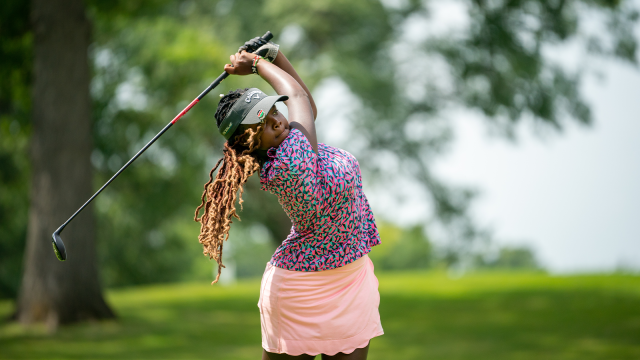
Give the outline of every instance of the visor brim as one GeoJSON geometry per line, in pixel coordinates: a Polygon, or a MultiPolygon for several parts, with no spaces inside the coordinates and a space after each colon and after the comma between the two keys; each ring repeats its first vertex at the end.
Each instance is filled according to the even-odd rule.
{"type": "Polygon", "coordinates": [[[288,100],[288,96],[284,95],[279,95],[275,96],[270,96],[263,99],[259,102],[250,110],[240,124],[246,125],[257,124],[262,122],[275,103],[279,101],[284,101],[288,100]],[[261,119],[261,115],[260,110],[265,114],[261,119]]]}

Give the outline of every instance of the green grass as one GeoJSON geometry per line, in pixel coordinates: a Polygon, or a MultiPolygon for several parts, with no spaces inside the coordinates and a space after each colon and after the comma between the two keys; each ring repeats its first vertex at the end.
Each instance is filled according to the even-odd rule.
{"type": "MultiPolygon", "coordinates": [[[[372,340],[368,359],[523,359],[640,359],[640,276],[600,275],[553,277],[542,274],[514,273],[510,274],[492,273],[469,275],[457,280],[450,279],[443,273],[379,273],[381,298],[380,312],[385,335],[372,340]]],[[[26,328],[13,323],[0,323],[0,359],[260,359],[260,328],[258,308],[259,279],[228,287],[204,283],[168,285],[115,290],[108,292],[108,299],[119,315],[118,321],[84,324],[64,328],[51,335],[41,326],[26,328]]],[[[13,303],[0,301],[0,316],[4,317],[12,311],[13,303]]]]}

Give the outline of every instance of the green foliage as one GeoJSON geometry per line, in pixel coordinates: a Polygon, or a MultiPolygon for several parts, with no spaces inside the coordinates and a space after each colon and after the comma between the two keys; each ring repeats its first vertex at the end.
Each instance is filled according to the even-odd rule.
{"type": "MultiPolygon", "coordinates": [[[[404,229],[388,223],[381,222],[377,225],[381,236],[381,244],[374,247],[369,255],[378,270],[383,271],[394,270],[437,269],[446,268],[469,259],[460,259],[462,251],[458,249],[451,249],[449,244],[442,246],[435,246],[425,234],[422,226],[416,226],[404,229]]],[[[526,247],[510,246],[503,246],[492,252],[467,249],[465,255],[470,257],[470,262],[462,271],[494,270],[507,271],[513,270],[524,271],[533,271],[542,269],[532,249],[526,247]]]]}
{"type": "MultiPolygon", "coordinates": [[[[94,11],[95,42],[92,54],[96,67],[92,86],[95,114],[94,130],[96,147],[91,157],[97,172],[96,185],[103,183],[159,130],[220,74],[227,57],[243,42],[224,39],[214,32],[208,19],[173,2],[157,2],[149,9],[123,6],[125,13],[110,7],[106,14],[101,11],[102,6],[113,6],[96,2],[94,11]]],[[[252,86],[246,80],[257,80],[247,77],[243,79],[229,78],[169,131],[97,199],[100,252],[106,284],[121,285],[180,280],[192,276],[200,278],[210,275],[210,262],[202,256],[201,246],[197,241],[199,225],[193,221],[193,212],[199,203],[203,184],[208,180],[208,172],[221,155],[222,138],[218,136],[213,116],[217,103],[217,94],[239,87],[252,86]]],[[[240,215],[254,223],[265,223],[273,238],[281,238],[284,214],[275,198],[269,199],[258,188],[254,178],[247,186],[246,202],[240,215]]]]}
{"type": "MultiPolygon", "coordinates": [[[[419,40],[406,40],[400,32],[379,49],[384,55],[396,50],[392,67],[396,86],[361,92],[352,83],[346,82],[360,99],[367,99],[366,108],[359,116],[357,130],[368,144],[356,155],[365,168],[380,158],[395,157],[400,171],[390,174],[379,171],[373,173],[387,183],[409,178],[423,184],[426,196],[431,201],[436,220],[451,232],[449,239],[453,248],[463,252],[474,242],[491,236],[490,231],[480,228],[466,212],[477,192],[473,189],[453,186],[437,178],[430,170],[432,159],[446,149],[452,137],[450,124],[440,118],[447,108],[459,106],[485,114],[487,125],[497,130],[509,139],[515,140],[514,130],[519,123],[526,121],[535,122],[540,128],[562,131],[565,122],[574,121],[587,125],[592,121],[590,111],[579,90],[582,73],[578,70],[564,68],[547,56],[554,48],[570,42],[586,47],[584,52],[617,58],[637,65],[637,40],[633,35],[639,13],[631,2],[553,1],[516,0],[512,1],[476,1],[460,2],[468,12],[468,23],[459,29],[427,36],[411,35],[419,40]],[[606,30],[590,36],[586,44],[580,26],[587,17],[587,9],[605,17],[606,30]],[[587,43],[600,44],[597,52],[587,43]]],[[[402,14],[413,23],[426,24],[434,19],[429,12],[434,2],[426,1],[402,14]]],[[[375,73],[378,68],[369,65],[369,71],[375,73]]]]}
{"type": "MultiPolygon", "coordinates": [[[[248,226],[241,224],[232,230],[228,243],[225,247],[225,264],[234,263],[235,275],[238,278],[252,278],[261,277],[265,270],[266,264],[271,258],[276,248],[276,242],[272,239],[268,230],[264,225],[258,224],[253,224],[248,226]]],[[[222,277],[225,277],[225,269],[223,269],[222,277]]],[[[213,268],[217,273],[217,265],[213,268]]]]}
{"type": "Polygon", "coordinates": [[[395,270],[418,269],[426,269],[432,267],[435,259],[430,241],[424,234],[422,227],[417,226],[407,229],[402,229],[392,225],[383,223],[378,226],[381,237],[381,244],[374,247],[369,255],[375,265],[377,270],[395,270]]]}
{"type": "MultiPolygon", "coordinates": [[[[381,295],[380,314],[385,334],[371,341],[368,359],[452,359],[531,360],[543,358],[553,360],[588,359],[599,360],[640,358],[640,351],[636,336],[640,330],[640,276],[596,275],[560,277],[529,273],[506,274],[496,273],[473,275],[454,280],[441,273],[411,272],[392,272],[378,275],[381,295]]],[[[0,342],[3,358],[18,359],[116,359],[254,359],[260,356],[260,320],[257,306],[260,284],[257,279],[231,286],[209,285],[208,281],[198,283],[141,287],[108,291],[108,299],[120,316],[117,322],[88,323],[61,329],[53,335],[43,327],[24,328],[12,323],[0,324],[0,342]]],[[[0,301],[0,317],[4,317],[12,311],[10,301],[0,301]]]]}
{"type": "MultiPolygon", "coordinates": [[[[94,72],[92,83],[94,145],[91,157],[95,171],[94,188],[99,186],[220,74],[228,58],[243,42],[268,30],[284,41],[282,48],[311,89],[330,76],[344,83],[357,100],[358,108],[352,118],[354,132],[349,138],[364,145],[349,150],[358,158],[366,181],[387,187],[401,178],[423,184],[425,200],[431,202],[435,219],[451,232],[451,249],[462,254],[474,241],[491,237],[466,214],[476,190],[453,186],[438,179],[430,170],[432,160],[449,145],[453,135],[449,124],[440,118],[442,110],[455,105],[485,113],[488,125],[498,128],[509,138],[518,122],[533,121],[561,131],[564,120],[590,124],[590,112],[579,91],[580,73],[562,68],[543,55],[545,46],[558,46],[580,38],[580,26],[585,9],[603,16],[607,29],[582,43],[590,53],[613,57],[637,64],[637,41],[632,33],[639,14],[629,1],[463,1],[469,15],[469,26],[457,33],[424,36],[411,43],[402,29],[409,22],[428,23],[432,2],[406,1],[389,7],[378,1],[321,0],[310,2],[275,0],[270,1],[144,0],[93,0],[87,2],[94,31],[90,54],[94,72]],[[379,165],[378,159],[392,157],[399,170],[391,173],[379,165]],[[450,81],[443,86],[427,75],[434,69],[450,81]]],[[[99,256],[106,285],[124,285],[207,277],[212,263],[202,257],[197,238],[199,225],[191,220],[209,171],[221,155],[222,142],[213,119],[218,94],[241,87],[268,87],[256,77],[229,77],[158,141],[96,200],[99,256]]],[[[28,1],[4,1],[0,13],[0,137],[0,237],[0,294],[14,295],[27,223],[29,113],[30,109],[31,41],[28,18],[28,1]]],[[[256,176],[250,180],[244,194],[243,229],[262,223],[275,243],[285,238],[291,225],[274,196],[260,190],[256,176]]],[[[429,266],[430,243],[414,229],[372,251],[382,253],[379,266],[393,269],[429,266]]],[[[248,273],[258,272],[247,263],[248,273]]]]}
{"type": "Polygon", "coordinates": [[[27,149],[27,129],[20,128],[18,121],[9,116],[0,116],[0,225],[0,275],[0,298],[16,296],[21,277],[23,255],[26,241],[26,229],[28,206],[28,191],[29,165],[26,158],[27,149]]]}
{"type": "Polygon", "coordinates": [[[31,80],[32,68],[31,54],[32,50],[32,38],[29,31],[28,12],[28,2],[18,1],[5,1],[0,4],[0,153],[0,298],[16,296],[22,269],[22,261],[26,239],[26,227],[28,216],[28,197],[30,168],[28,158],[28,139],[31,132],[29,119],[31,102],[29,84],[31,80]]]}
{"type": "Polygon", "coordinates": [[[507,246],[500,248],[496,256],[490,257],[477,256],[475,266],[479,268],[490,269],[515,270],[534,270],[541,269],[541,267],[535,256],[535,253],[529,247],[507,246]]]}

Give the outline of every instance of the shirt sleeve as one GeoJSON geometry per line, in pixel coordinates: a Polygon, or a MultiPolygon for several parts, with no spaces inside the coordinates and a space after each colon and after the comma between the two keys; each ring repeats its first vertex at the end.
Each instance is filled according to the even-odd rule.
{"type": "Polygon", "coordinates": [[[273,148],[268,150],[269,158],[265,163],[260,173],[261,189],[276,194],[281,202],[294,202],[307,209],[315,197],[318,165],[318,157],[307,138],[297,129],[292,129],[287,137],[277,149],[273,148]]]}

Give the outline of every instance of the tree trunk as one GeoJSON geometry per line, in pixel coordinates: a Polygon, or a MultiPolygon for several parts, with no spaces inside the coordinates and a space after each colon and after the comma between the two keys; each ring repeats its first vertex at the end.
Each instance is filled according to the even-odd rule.
{"type": "Polygon", "coordinates": [[[82,0],[32,0],[31,15],[34,37],[33,127],[30,152],[32,166],[29,220],[23,279],[18,299],[17,320],[23,323],[45,321],[52,329],[62,324],[91,319],[113,318],[114,314],[103,299],[98,273],[95,240],[95,225],[91,205],[64,229],[63,237],[69,259],[64,262],[58,261],[51,246],[51,233],[92,195],[92,180],[90,156],[92,150],[91,105],[89,89],[90,75],[88,63],[88,48],[90,40],[90,26],[82,0]]]}

